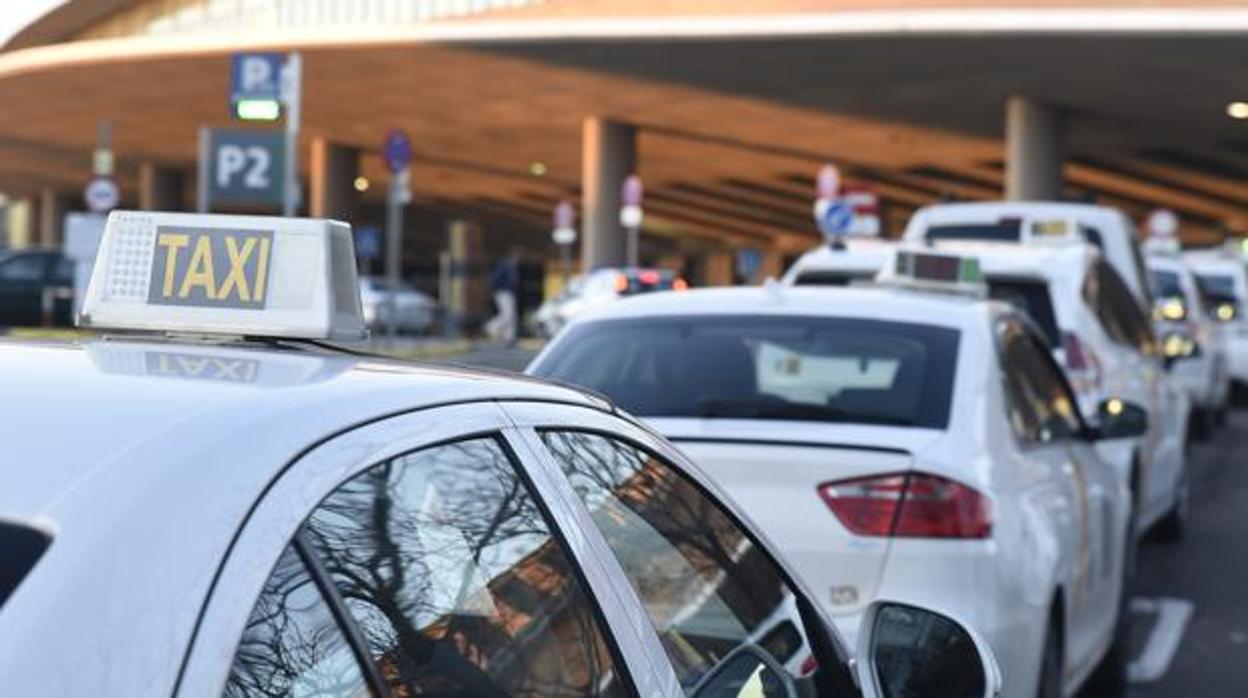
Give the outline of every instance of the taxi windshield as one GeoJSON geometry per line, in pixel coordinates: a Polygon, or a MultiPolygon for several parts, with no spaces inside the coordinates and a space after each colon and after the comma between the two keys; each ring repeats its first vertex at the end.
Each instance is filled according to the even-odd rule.
{"type": "Polygon", "coordinates": [[[1150,271],[1151,292],[1157,298],[1184,298],[1179,274],[1171,270],[1154,269],[1150,271]]]}
{"type": "Polygon", "coordinates": [[[574,326],[535,369],[539,375],[577,383],[603,393],[629,412],[646,417],[687,417],[839,422],[942,428],[948,423],[959,332],[951,328],[877,320],[738,316],[687,316],[670,318],[617,320],[574,326]]]}

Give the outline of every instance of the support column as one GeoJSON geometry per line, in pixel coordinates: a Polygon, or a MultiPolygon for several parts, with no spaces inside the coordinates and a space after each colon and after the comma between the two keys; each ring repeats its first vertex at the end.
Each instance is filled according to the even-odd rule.
{"type": "Polygon", "coordinates": [[[63,241],[63,229],[65,216],[69,208],[69,197],[52,188],[44,188],[40,193],[38,224],[38,246],[50,248],[60,247],[63,241]]]}
{"type": "Polygon", "coordinates": [[[582,205],[581,258],[583,270],[588,271],[605,266],[620,266],[626,263],[626,235],[618,220],[621,203],[621,190],[624,180],[637,169],[636,128],[631,125],[597,117],[588,117],[583,121],[582,136],[582,205]]]}
{"type": "Polygon", "coordinates": [[[734,284],[735,254],[731,251],[710,253],[706,255],[704,267],[705,282],[706,286],[729,286],[734,284]]]}
{"type": "Polygon", "coordinates": [[[13,249],[23,249],[28,248],[37,243],[37,204],[31,199],[23,199],[21,200],[11,200],[5,211],[7,236],[7,246],[13,249]]]}
{"type": "Polygon", "coordinates": [[[184,197],[185,179],[182,171],[177,168],[159,165],[151,162],[142,162],[139,169],[139,181],[138,202],[140,210],[159,211],[185,211],[184,197]]]}
{"type": "Polygon", "coordinates": [[[350,221],[358,200],[358,193],[355,189],[355,181],[359,174],[360,153],[358,148],[334,143],[321,136],[312,140],[309,162],[310,181],[308,215],[314,218],[329,218],[350,221]]]}
{"type": "Polygon", "coordinates": [[[1062,196],[1063,132],[1063,116],[1059,108],[1032,98],[1018,95],[1008,98],[1006,106],[1006,200],[1058,200],[1062,196]]]}
{"type": "Polygon", "coordinates": [[[447,226],[448,251],[445,255],[442,274],[441,293],[442,300],[448,312],[448,327],[454,335],[462,332],[468,325],[474,324],[489,313],[486,295],[486,268],[484,256],[484,234],[480,226],[465,220],[451,220],[447,226]]]}

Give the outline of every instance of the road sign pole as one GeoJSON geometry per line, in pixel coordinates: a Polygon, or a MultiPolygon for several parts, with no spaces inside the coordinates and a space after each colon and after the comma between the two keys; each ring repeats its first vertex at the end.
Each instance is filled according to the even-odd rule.
{"type": "Polygon", "coordinates": [[[387,208],[386,252],[385,266],[388,291],[387,303],[388,313],[386,328],[387,336],[396,337],[398,333],[398,316],[396,299],[400,281],[404,205],[408,197],[409,175],[407,169],[392,174],[388,195],[387,208]]]}
{"type": "Polygon", "coordinates": [[[199,130],[198,149],[198,165],[196,195],[196,212],[201,213],[208,213],[210,208],[209,200],[211,169],[211,129],[202,126],[199,130]]]}
{"type": "Polygon", "coordinates": [[[635,268],[639,266],[639,228],[635,226],[630,226],[627,230],[627,249],[626,256],[628,265],[635,268]]]}
{"type": "Polygon", "coordinates": [[[300,189],[298,181],[298,141],[301,113],[301,83],[302,61],[300,52],[291,52],[287,57],[283,74],[284,99],[286,110],[285,196],[283,206],[283,215],[288,216],[296,216],[300,195],[300,189]]]}

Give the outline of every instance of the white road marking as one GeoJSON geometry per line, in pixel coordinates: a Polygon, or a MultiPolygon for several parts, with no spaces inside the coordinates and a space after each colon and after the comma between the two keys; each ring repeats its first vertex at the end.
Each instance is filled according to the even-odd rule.
{"type": "Polygon", "coordinates": [[[1131,612],[1157,614],[1157,619],[1142,653],[1128,666],[1128,678],[1133,683],[1148,683],[1160,679],[1167,671],[1177,651],[1188,623],[1194,611],[1194,603],[1183,599],[1161,598],[1134,598],[1131,602],[1131,612]]]}

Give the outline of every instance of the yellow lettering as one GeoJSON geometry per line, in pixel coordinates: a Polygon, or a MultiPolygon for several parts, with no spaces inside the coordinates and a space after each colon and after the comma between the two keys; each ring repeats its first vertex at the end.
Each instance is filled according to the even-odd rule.
{"type": "Polygon", "coordinates": [[[187,298],[194,287],[202,286],[208,299],[216,299],[216,286],[213,267],[211,244],[209,236],[200,236],[197,241],[187,270],[178,293],[178,298],[187,298]]]}
{"type": "Polygon", "coordinates": [[[166,248],[166,261],[163,285],[163,297],[169,297],[173,295],[174,274],[179,250],[189,244],[189,236],[184,234],[177,234],[165,233],[158,236],[157,244],[166,248]]]}
{"type": "Polygon", "coordinates": [[[247,238],[240,251],[233,236],[226,236],[225,244],[230,266],[229,273],[218,290],[218,299],[226,299],[232,289],[236,289],[240,301],[247,302],[251,300],[245,273],[246,263],[255,248],[256,238],[247,238]]]}
{"type": "Polygon", "coordinates": [[[265,287],[267,276],[267,265],[271,241],[267,238],[262,238],[259,242],[259,254],[257,264],[257,269],[255,283],[253,287],[253,298],[259,301],[263,300],[265,296],[265,287]]]}

